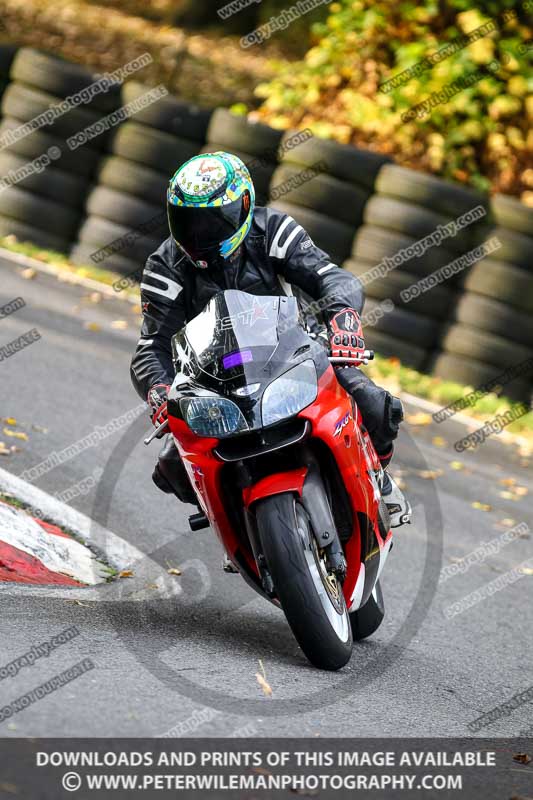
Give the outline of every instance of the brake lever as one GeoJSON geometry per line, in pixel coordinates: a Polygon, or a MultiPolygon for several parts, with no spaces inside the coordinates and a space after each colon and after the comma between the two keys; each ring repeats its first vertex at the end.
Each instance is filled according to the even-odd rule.
{"type": "Polygon", "coordinates": [[[152,431],[148,437],[144,439],[144,445],[148,446],[156,439],[160,439],[165,433],[169,425],[168,418],[165,422],[158,426],[152,431]]]}

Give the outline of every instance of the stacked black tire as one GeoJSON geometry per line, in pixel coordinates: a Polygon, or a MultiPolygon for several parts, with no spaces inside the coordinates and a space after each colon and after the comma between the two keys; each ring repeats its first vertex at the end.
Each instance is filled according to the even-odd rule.
{"type": "Polygon", "coordinates": [[[0,100],[9,82],[9,76],[11,65],[17,51],[17,46],[0,44],[0,100]]]}
{"type": "MultiPolygon", "coordinates": [[[[144,264],[147,258],[168,235],[165,206],[169,179],[182,162],[199,153],[205,141],[211,112],[182,102],[170,95],[148,106],[117,128],[110,139],[105,157],[100,161],[95,178],[95,183],[88,196],[86,206],[87,217],[79,231],[78,241],[72,250],[71,257],[75,263],[97,265],[125,275],[138,271],[144,264]]],[[[134,101],[150,89],[132,80],[122,87],[121,106],[134,101]]]]}
{"type": "Polygon", "coordinates": [[[51,158],[49,166],[16,182],[0,194],[0,235],[14,234],[18,239],[61,252],[67,252],[79,225],[89,183],[99,160],[105,141],[105,134],[76,150],[68,149],[67,139],[100,119],[116,107],[117,95],[112,92],[97,96],[89,105],[83,104],[75,106],[51,122],[19,138],[15,131],[52,106],[56,107],[64,100],[93,83],[96,78],[79,66],[29,48],[21,48],[13,60],[10,70],[10,82],[2,97],[0,135],[3,146],[0,152],[0,175],[10,177],[29,163],[43,156],[51,158]]]}
{"type": "Polygon", "coordinates": [[[293,132],[286,132],[281,140],[280,153],[281,164],[274,173],[270,188],[271,198],[270,205],[289,214],[306,229],[315,243],[329,254],[333,261],[340,264],[349,256],[355,234],[362,221],[365,206],[374,189],[376,177],[381,167],[389,160],[384,156],[315,137],[306,138],[300,134],[302,143],[291,145],[298,140],[293,132]]]}
{"type": "Polygon", "coordinates": [[[461,287],[462,291],[448,317],[448,324],[441,330],[440,349],[429,363],[433,374],[476,387],[505,374],[511,368],[517,367],[517,377],[510,381],[502,376],[502,393],[525,402],[530,399],[533,382],[533,369],[526,364],[533,356],[533,210],[511,197],[496,194],[491,200],[487,222],[478,230],[478,243],[495,236],[500,245],[499,249],[473,266],[462,276],[461,287]]]}
{"type": "Polygon", "coordinates": [[[479,224],[470,225],[452,238],[447,238],[438,246],[414,249],[415,243],[457,217],[486,202],[479,194],[433,177],[391,164],[382,166],[376,181],[376,192],[365,206],[364,221],[355,238],[350,259],[343,265],[363,281],[367,298],[366,312],[379,302],[391,299],[395,309],[385,313],[369,331],[368,344],[380,354],[399,357],[405,364],[422,370],[426,367],[439,342],[442,328],[457,300],[460,277],[453,277],[416,297],[402,299],[402,292],[472,248],[479,224]]]}
{"type": "Polygon", "coordinates": [[[266,205],[268,199],[270,183],[278,162],[278,149],[283,132],[260,123],[249,122],[246,117],[236,115],[223,108],[218,108],[213,113],[207,133],[207,141],[201,152],[227,151],[239,157],[247,166],[255,185],[257,205],[266,205]]]}

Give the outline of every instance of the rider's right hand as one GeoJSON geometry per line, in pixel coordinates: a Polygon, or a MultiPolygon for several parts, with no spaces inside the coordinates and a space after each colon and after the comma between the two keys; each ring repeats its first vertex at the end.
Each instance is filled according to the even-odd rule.
{"type": "Polygon", "coordinates": [[[153,425],[158,427],[166,422],[168,414],[167,408],[168,394],[170,390],[170,385],[162,384],[155,384],[150,390],[148,394],[147,401],[151,409],[151,417],[153,425]]]}

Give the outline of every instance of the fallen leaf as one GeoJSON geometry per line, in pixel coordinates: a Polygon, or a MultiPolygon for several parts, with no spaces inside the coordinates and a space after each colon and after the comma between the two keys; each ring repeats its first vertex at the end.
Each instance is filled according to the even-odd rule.
{"type": "Polygon", "coordinates": [[[505,526],[508,527],[513,527],[516,523],[515,519],[509,518],[505,518],[501,520],[500,519],[500,524],[505,526]]]}
{"type": "Polygon", "coordinates": [[[473,508],[487,512],[492,511],[492,506],[488,504],[482,503],[478,501],[474,501],[471,505],[473,508]]]}
{"type": "Polygon", "coordinates": [[[423,412],[419,412],[414,414],[406,414],[406,420],[409,424],[413,425],[422,426],[430,425],[432,421],[432,418],[430,414],[423,412]]]}
{"type": "Polygon", "coordinates": [[[447,446],[447,442],[446,441],[443,437],[439,436],[435,436],[434,438],[433,436],[432,442],[435,446],[439,447],[443,447],[447,446]]]}
{"type": "Polygon", "coordinates": [[[506,486],[512,486],[516,483],[516,479],[511,477],[509,478],[504,478],[499,480],[499,484],[506,486]]]}
{"type": "Polygon", "coordinates": [[[128,324],[127,321],[123,320],[115,320],[111,322],[111,327],[115,329],[123,330],[128,328],[128,324]]]}
{"type": "Polygon", "coordinates": [[[271,688],[266,679],[266,672],[263,663],[261,659],[259,659],[259,663],[262,674],[256,672],[256,678],[263,691],[266,696],[272,696],[273,693],[271,688]]]}
{"type": "Polygon", "coordinates": [[[11,453],[23,452],[22,448],[20,448],[14,445],[13,444],[10,448],[11,453]]]}
{"type": "Polygon", "coordinates": [[[145,588],[149,589],[158,590],[159,588],[160,587],[156,584],[152,583],[151,584],[147,584],[145,588]]]}
{"type": "Polygon", "coordinates": [[[518,753],[513,755],[513,760],[518,761],[516,762],[520,763],[528,765],[531,761],[531,757],[527,754],[523,753],[518,753]]]}
{"type": "Polygon", "coordinates": [[[527,495],[529,491],[527,487],[517,486],[513,489],[513,490],[515,494],[519,496],[519,497],[527,495]]]}
{"type": "Polygon", "coordinates": [[[10,449],[6,447],[4,442],[0,442],[0,455],[7,456],[11,455],[11,453],[10,449]]]}
{"type": "Polygon", "coordinates": [[[133,578],[135,573],[131,570],[122,570],[122,571],[118,573],[118,577],[121,578],[133,578]]]}
{"type": "Polygon", "coordinates": [[[167,570],[167,571],[169,575],[174,575],[179,576],[182,574],[180,570],[176,568],[171,568],[167,570]]]}
{"type": "Polygon", "coordinates": [[[421,470],[417,472],[420,477],[424,479],[432,480],[437,478],[444,474],[442,469],[435,469],[433,470],[421,470]]]}
{"type": "Polygon", "coordinates": [[[5,427],[3,430],[4,435],[12,438],[16,438],[28,442],[29,438],[26,433],[18,431],[13,431],[5,427]]]}
{"type": "Polygon", "coordinates": [[[463,463],[464,462],[456,461],[452,461],[450,464],[451,469],[458,471],[463,470],[465,467],[463,463]]]}
{"type": "Polygon", "coordinates": [[[18,795],[19,791],[17,787],[13,784],[5,782],[1,782],[0,785],[0,790],[8,794],[18,795]]]}
{"type": "Polygon", "coordinates": [[[33,424],[31,429],[37,432],[44,433],[44,434],[48,433],[48,428],[33,424]]]}
{"type": "Polygon", "coordinates": [[[260,673],[256,673],[256,677],[257,681],[263,692],[266,696],[272,696],[273,692],[271,687],[265,679],[260,673]]]}
{"type": "Polygon", "coordinates": [[[142,314],[142,309],[140,305],[133,305],[130,310],[135,314],[140,315],[142,314]]]}
{"type": "Polygon", "coordinates": [[[515,494],[514,496],[512,492],[506,490],[504,491],[500,491],[498,495],[504,499],[508,499],[511,500],[515,499],[515,494]]]}
{"type": "Polygon", "coordinates": [[[26,268],[28,269],[24,269],[21,273],[21,277],[26,280],[31,280],[35,278],[37,274],[36,270],[32,268],[26,268]]]}
{"type": "Polygon", "coordinates": [[[101,327],[98,323],[94,322],[87,322],[84,324],[84,328],[91,331],[96,332],[97,332],[101,331],[101,327]]]}
{"type": "Polygon", "coordinates": [[[533,575],[533,568],[525,567],[521,567],[519,570],[520,573],[528,576],[533,575]]]}
{"type": "Polygon", "coordinates": [[[15,426],[17,425],[17,421],[15,418],[11,417],[5,417],[7,418],[2,418],[2,421],[6,424],[11,426],[15,426]]]}
{"type": "Polygon", "coordinates": [[[95,303],[99,303],[102,301],[103,297],[101,293],[96,291],[90,294],[89,297],[90,302],[95,303]]]}

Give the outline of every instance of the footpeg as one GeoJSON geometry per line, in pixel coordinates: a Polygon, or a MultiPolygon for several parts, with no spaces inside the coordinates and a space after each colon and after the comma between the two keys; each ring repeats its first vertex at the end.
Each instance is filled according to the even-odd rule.
{"type": "Polygon", "coordinates": [[[210,525],[209,521],[203,512],[202,512],[189,516],[189,524],[191,531],[195,532],[209,527],[210,525]]]}

